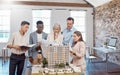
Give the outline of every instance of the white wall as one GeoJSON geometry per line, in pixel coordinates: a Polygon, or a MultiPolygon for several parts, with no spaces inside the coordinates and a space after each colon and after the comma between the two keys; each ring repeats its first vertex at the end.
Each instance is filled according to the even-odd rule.
{"type": "MultiPolygon", "coordinates": [[[[11,29],[11,33],[17,31],[18,31],[18,30],[20,27],[21,20],[22,21],[24,20],[30,22],[30,24],[32,24],[32,14],[31,9],[26,9],[22,8],[16,9],[18,8],[12,8],[11,13],[11,27],[10,25],[11,29]],[[13,28],[14,28],[14,29],[13,30],[13,28]]],[[[31,29],[31,25],[30,27],[29,31],[29,33],[31,29]]]]}
{"type": "MultiPolygon", "coordinates": [[[[50,7],[44,6],[28,6],[22,5],[24,6],[18,5],[15,5],[11,6],[0,6],[0,9],[11,9],[11,27],[10,25],[11,29],[11,33],[19,30],[20,25],[21,21],[25,20],[30,22],[31,23],[29,31],[29,34],[32,30],[32,9],[50,9],[52,10],[51,19],[52,17],[51,24],[51,28],[53,24],[56,23],[56,22],[61,24],[62,28],[62,31],[66,26],[66,18],[69,17],[70,13],[69,12],[70,9],[79,10],[85,10],[87,11],[87,15],[86,18],[87,16],[86,23],[86,33],[87,31],[86,36],[86,41],[87,39],[86,44],[89,46],[93,46],[93,17],[92,13],[93,9],[91,8],[85,8],[81,7],[83,8],[77,7],[60,7],[56,6],[58,7],[48,6],[50,7]]],[[[1,42],[0,46],[0,50],[5,46],[5,42],[3,45],[1,42]]],[[[1,50],[0,52],[0,57],[1,55],[1,50]]]]}
{"type": "Polygon", "coordinates": [[[93,47],[93,17],[92,12],[94,11],[90,10],[88,12],[87,10],[86,21],[86,45],[92,47],[93,47]]]}
{"type": "MultiPolygon", "coordinates": [[[[66,20],[69,16],[70,15],[69,10],[63,10],[65,9],[61,10],[53,10],[51,15],[52,17],[51,23],[52,27],[55,23],[57,23],[61,25],[61,32],[66,26],[66,20]]],[[[52,28],[51,29],[52,31],[52,28]]]]}

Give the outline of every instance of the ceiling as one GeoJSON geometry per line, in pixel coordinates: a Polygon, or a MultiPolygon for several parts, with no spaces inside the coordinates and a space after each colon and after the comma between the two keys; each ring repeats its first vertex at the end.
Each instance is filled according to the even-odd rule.
{"type": "Polygon", "coordinates": [[[78,3],[87,4],[88,3],[95,7],[97,7],[104,4],[109,2],[113,0],[2,0],[5,1],[28,1],[41,2],[56,2],[69,3],[78,3]]]}
{"type": "Polygon", "coordinates": [[[84,0],[91,4],[95,7],[97,7],[104,4],[109,2],[113,0],[84,0]]]}
{"type": "Polygon", "coordinates": [[[5,1],[28,1],[41,2],[59,2],[72,3],[87,3],[83,0],[2,0],[5,1]]]}

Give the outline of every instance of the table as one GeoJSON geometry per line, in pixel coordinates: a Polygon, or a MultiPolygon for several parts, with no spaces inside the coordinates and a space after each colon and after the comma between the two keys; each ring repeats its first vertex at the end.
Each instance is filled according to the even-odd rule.
{"type": "Polygon", "coordinates": [[[110,72],[108,70],[108,64],[109,54],[112,54],[110,53],[114,54],[119,53],[120,55],[120,50],[113,50],[112,48],[100,47],[92,47],[92,51],[93,50],[104,53],[105,54],[105,58],[106,68],[106,72],[110,72]]]}
{"type": "Polygon", "coordinates": [[[47,73],[43,73],[43,69],[45,69],[40,66],[34,66],[36,67],[33,66],[32,68],[31,75],[85,75],[83,73],[79,72],[67,73],[63,73],[61,74],[62,73],[57,74],[59,73],[51,74],[47,73]]]}
{"type": "Polygon", "coordinates": [[[48,74],[36,73],[32,73],[32,75],[85,75],[81,73],[74,73],[62,74],[48,74]]]}

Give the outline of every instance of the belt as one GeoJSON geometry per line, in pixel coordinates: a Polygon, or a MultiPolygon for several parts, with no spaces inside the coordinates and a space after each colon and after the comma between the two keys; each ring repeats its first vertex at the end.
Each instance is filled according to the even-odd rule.
{"type": "Polygon", "coordinates": [[[12,53],[12,55],[17,56],[24,56],[25,54],[26,53],[18,54],[12,53]]]}

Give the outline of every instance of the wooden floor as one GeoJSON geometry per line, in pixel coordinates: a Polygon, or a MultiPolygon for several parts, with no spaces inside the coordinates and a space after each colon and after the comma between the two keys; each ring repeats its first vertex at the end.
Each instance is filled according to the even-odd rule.
{"type": "MultiPolygon", "coordinates": [[[[108,71],[118,71],[116,73],[114,72],[106,72],[106,66],[105,68],[106,64],[104,63],[90,63],[88,64],[87,62],[87,69],[86,67],[87,72],[86,70],[86,75],[120,75],[120,66],[118,65],[112,64],[114,63],[109,63],[108,69],[110,70],[108,71]]],[[[4,62],[3,62],[1,58],[0,59],[0,75],[9,75],[9,70],[8,72],[9,68],[9,59],[4,62]]],[[[28,63],[26,61],[25,66],[26,67],[28,63]]],[[[23,71],[23,75],[26,75],[24,73],[23,71]]],[[[24,70],[25,72],[25,67],[24,70]]]]}

